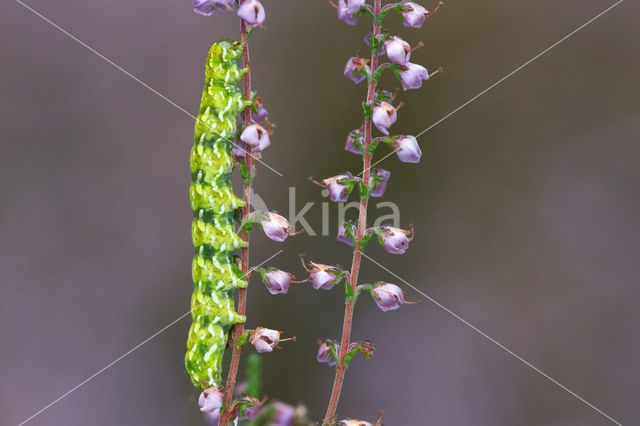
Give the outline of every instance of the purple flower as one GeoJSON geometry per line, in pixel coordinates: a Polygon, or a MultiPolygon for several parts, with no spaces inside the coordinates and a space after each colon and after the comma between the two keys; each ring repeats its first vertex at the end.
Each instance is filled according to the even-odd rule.
{"type": "Polygon", "coordinates": [[[355,25],[357,22],[359,17],[352,18],[352,15],[358,11],[365,4],[365,0],[339,0],[338,3],[337,10],[338,18],[346,23],[350,25],[355,25]]]}
{"type": "Polygon", "coordinates": [[[354,236],[355,232],[354,225],[347,223],[343,223],[338,230],[337,236],[337,240],[346,244],[350,246],[354,246],[353,240],[351,236],[354,236]],[[350,233],[350,236],[347,235],[347,229],[350,233]]]}
{"type": "Polygon", "coordinates": [[[252,405],[244,408],[244,415],[238,414],[238,420],[242,421],[243,420],[254,420],[258,414],[260,410],[262,405],[261,401],[253,397],[247,396],[242,398],[243,401],[250,402],[252,405]]]}
{"type": "Polygon", "coordinates": [[[254,101],[257,106],[257,112],[252,110],[251,112],[252,120],[258,123],[261,123],[265,121],[265,120],[268,116],[268,112],[266,108],[264,106],[261,99],[262,98],[256,97],[254,101]]]}
{"type": "Polygon", "coordinates": [[[413,238],[413,230],[408,231],[389,226],[384,226],[380,234],[384,248],[389,254],[404,254],[409,245],[409,241],[413,238]]]}
{"type": "Polygon", "coordinates": [[[384,135],[389,135],[388,128],[396,122],[397,118],[397,114],[396,109],[390,104],[384,101],[382,101],[376,105],[373,109],[372,118],[374,124],[384,135]]]}
{"type": "Polygon", "coordinates": [[[192,5],[194,8],[194,12],[201,15],[208,16],[212,15],[217,8],[216,7],[211,0],[192,0],[192,5]]]}
{"type": "Polygon", "coordinates": [[[407,163],[419,163],[422,153],[415,137],[413,136],[401,136],[392,143],[396,153],[400,161],[407,163]]]}
{"type": "Polygon", "coordinates": [[[305,264],[305,268],[309,272],[313,288],[317,290],[320,289],[329,290],[336,284],[340,277],[340,273],[339,269],[333,266],[308,262],[312,269],[308,269],[305,264]]]}
{"type": "Polygon", "coordinates": [[[412,63],[406,63],[406,69],[402,70],[399,70],[400,80],[404,90],[421,88],[422,84],[422,80],[428,80],[429,76],[428,72],[426,68],[420,65],[412,63]]]}
{"type": "Polygon", "coordinates": [[[401,13],[403,20],[403,26],[408,27],[418,28],[422,26],[428,13],[427,9],[416,3],[412,2],[407,2],[403,4],[403,7],[407,9],[401,13]]]}
{"type": "Polygon", "coordinates": [[[276,401],[270,405],[275,409],[275,413],[272,422],[269,426],[289,426],[293,423],[295,416],[295,408],[292,406],[282,402],[276,401]]]}
{"type": "Polygon", "coordinates": [[[345,181],[353,179],[353,177],[349,175],[338,175],[323,180],[322,183],[326,185],[326,189],[328,190],[330,200],[334,202],[343,202],[347,201],[352,190],[354,186],[345,184],[345,181]]]}
{"type": "Polygon", "coordinates": [[[335,360],[333,356],[331,356],[331,350],[337,348],[337,343],[332,341],[324,341],[320,346],[317,353],[317,361],[320,363],[326,363],[330,366],[335,366],[335,360]]]}
{"type": "Polygon", "coordinates": [[[362,341],[354,342],[350,343],[348,347],[347,352],[348,353],[355,349],[368,359],[372,357],[375,351],[375,347],[371,341],[366,340],[362,341]]]}
{"type": "Polygon", "coordinates": [[[220,416],[220,408],[223,402],[223,393],[216,387],[211,387],[204,390],[199,397],[198,402],[200,409],[204,416],[206,421],[211,424],[217,424],[220,416]]]}
{"type": "Polygon", "coordinates": [[[357,57],[350,57],[347,62],[344,69],[344,75],[349,78],[357,84],[365,80],[370,71],[368,66],[369,60],[357,57]]]}
{"type": "Polygon", "coordinates": [[[372,197],[382,197],[387,187],[388,181],[390,176],[390,172],[386,170],[378,168],[372,169],[372,176],[382,178],[382,180],[378,180],[374,188],[369,195],[372,197]]]}
{"type": "Polygon", "coordinates": [[[245,21],[247,25],[254,26],[261,26],[265,19],[265,10],[262,4],[257,0],[244,0],[240,5],[237,12],[238,16],[245,21]]]}
{"type": "Polygon", "coordinates": [[[263,219],[261,220],[261,224],[264,232],[267,237],[272,240],[278,242],[282,242],[288,237],[289,233],[290,225],[286,218],[282,216],[272,212],[266,212],[263,219]]]}
{"type": "Polygon", "coordinates": [[[362,146],[363,134],[361,129],[356,129],[349,134],[346,140],[345,150],[362,156],[362,149],[359,147],[362,146]],[[356,141],[360,145],[356,147],[356,141]]]}
{"type": "Polygon", "coordinates": [[[292,279],[292,275],[282,270],[274,269],[264,274],[263,280],[265,284],[267,289],[272,295],[281,294],[285,294],[288,292],[290,284],[292,279]]]}
{"type": "Polygon", "coordinates": [[[237,141],[233,144],[232,149],[232,156],[235,161],[239,161],[241,159],[245,158],[246,154],[246,147],[244,142],[242,141],[237,141]]]}
{"type": "Polygon", "coordinates": [[[244,129],[240,137],[241,140],[258,152],[262,151],[267,148],[270,144],[270,140],[268,132],[261,126],[256,123],[252,123],[244,129]]]}
{"type": "Polygon", "coordinates": [[[375,426],[379,424],[380,423],[373,424],[369,422],[360,420],[352,419],[344,419],[339,422],[338,421],[337,425],[342,426],[375,426]]]}
{"type": "Polygon", "coordinates": [[[390,61],[396,64],[402,65],[406,65],[409,61],[411,50],[410,46],[407,42],[396,36],[393,37],[385,41],[384,46],[386,54],[390,61]]]}
{"type": "Polygon", "coordinates": [[[258,327],[254,332],[250,340],[251,343],[255,348],[258,353],[271,352],[277,345],[280,341],[280,335],[281,331],[258,327]]]}
{"type": "Polygon", "coordinates": [[[401,304],[405,303],[402,290],[396,285],[387,283],[385,284],[375,285],[372,290],[373,297],[375,302],[380,309],[385,312],[397,309],[401,304]]]}

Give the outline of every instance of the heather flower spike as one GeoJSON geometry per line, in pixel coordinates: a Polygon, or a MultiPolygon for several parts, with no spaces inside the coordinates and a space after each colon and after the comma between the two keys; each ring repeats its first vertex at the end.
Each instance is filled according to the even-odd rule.
{"type": "Polygon", "coordinates": [[[245,21],[247,25],[254,26],[261,26],[264,21],[266,16],[264,6],[257,0],[243,0],[239,5],[237,13],[239,17],[245,21]]]}
{"type": "Polygon", "coordinates": [[[347,62],[344,69],[344,75],[349,78],[355,83],[358,84],[366,79],[370,72],[369,65],[368,67],[369,60],[357,57],[351,57],[347,62]]]}
{"type": "Polygon", "coordinates": [[[388,283],[379,282],[373,285],[370,290],[371,296],[380,309],[385,312],[397,309],[403,304],[419,304],[421,301],[411,302],[405,301],[404,297],[404,293],[397,285],[388,283]]]}

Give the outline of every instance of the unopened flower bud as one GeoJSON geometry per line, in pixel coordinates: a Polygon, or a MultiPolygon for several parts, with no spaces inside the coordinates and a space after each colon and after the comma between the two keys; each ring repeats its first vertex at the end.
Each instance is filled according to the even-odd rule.
{"type": "Polygon", "coordinates": [[[346,180],[355,179],[351,176],[347,175],[339,175],[329,178],[325,179],[322,181],[329,193],[329,197],[331,201],[336,202],[343,202],[347,201],[352,190],[354,186],[343,183],[346,180]]]}
{"type": "Polygon", "coordinates": [[[427,69],[420,65],[412,63],[406,63],[406,69],[402,70],[399,70],[399,73],[402,87],[406,90],[411,89],[416,89],[422,87],[422,81],[429,79],[429,75],[427,69]]]}
{"type": "Polygon", "coordinates": [[[404,254],[409,245],[410,237],[413,233],[413,230],[408,231],[389,226],[384,226],[381,235],[384,248],[389,254],[404,254]]]}
{"type": "Polygon", "coordinates": [[[353,225],[348,223],[343,223],[338,230],[337,236],[337,240],[346,244],[353,247],[354,243],[352,238],[355,230],[353,225]],[[350,235],[347,235],[348,231],[350,235]]]}
{"type": "Polygon", "coordinates": [[[261,126],[256,123],[254,123],[247,126],[243,131],[240,137],[241,140],[251,147],[256,151],[260,152],[267,148],[270,144],[270,140],[268,132],[261,126]]]}
{"type": "Polygon", "coordinates": [[[239,160],[245,158],[246,154],[246,146],[244,142],[242,141],[236,141],[233,145],[232,147],[232,151],[231,151],[233,159],[236,161],[241,161],[239,160]]]}
{"type": "Polygon", "coordinates": [[[331,356],[331,351],[337,349],[337,343],[332,341],[324,341],[320,346],[317,353],[317,361],[320,363],[326,363],[330,366],[335,366],[335,360],[333,356],[331,356]]]}
{"type": "Polygon", "coordinates": [[[422,26],[428,13],[427,9],[420,5],[416,3],[412,2],[405,2],[402,6],[408,10],[401,12],[404,27],[418,28],[422,26]]]}
{"type": "Polygon", "coordinates": [[[392,105],[384,101],[379,103],[373,108],[372,119],[374,124],[384,135],[389,135],[388,128],[396,122],[397,118],[397,114],[396,109],[392,105]]]}
{"type": "Polygon", "coordinates": [[[277,242],[282,242],[288,237],[289,233],[290,225],[286,218],[282,216],[272,212],[263,213],[264,217],[261,221],[262,228],[266,236],[270,239],[277,242]]]}
{"type": "Polygon", "coordinates": [[[403,292],[398,286],[394,284],[387,283],[374,286],[372,291],[375,302],[380,309],[385,312],[398,309],[401,304],[405,303],[403,292]]]}
{"type": "Polygon", "coordinates": [[[414,136],[402,136],[393,142],[393,146],[398,157],[400,161],[407,163],[419,163],[422,153],[417,141],[414,136]]]}
{"type": "Polygon", "coordinates": [[[390,61],[396,64],[402,65],[406,65],[409,61],[411,53],[411,47],[407,42],[396,36],[395,36],[385,41],[384,46],[386,54],[390,61]]]}
{"type": "Polygon", "coordinates": [[[257,111],[252,110],[251,113],[252,120],[258,123],[262,123],[268,116],[268,112],[266,108],[264,106],[260,98],[256,98],[255,103],[257,107],[257,111]]]}
{"type": "Polygon", "coordinates": [[[337,13],[339,19],[350,25],[355,25],[357,22],[359,17],[352,18],[352,15],[358,11],[365,4],[365,0],[338,0],[337,13]]]}
{"type": "Polygon", "coordinates": [[[277,345],[280,341],[280,337],[281,331],[280,331],[259,327],[254,331],[250,341],[255,348],[258,353],[271,352],[277,345]]]}
{"type": "Polygon", "coordinates": [[[261,26],[265,19],[265,10],[262,4],[257,0],[244,0],[240,5],[237,12],[238,16],[245,21],[247,25],[254,26],[261,26]]]}
{"type": "Polygon", "coordinates": [[[285,294],[288,292],[289,288],[292,278],[291,274],[281,270],[275,269],[264,273],[264,282],[268,291],[273,295],[280,294],[285,294]]]}
{"type": "Polygon", "coordinates": [[[386,170],[378,168],[372,169],[372,175],[376,177],[382,178],[382,180],[378,180],[375,186],[369,195],[372,197],[382,197],[387,187],[388,181],[390,176],[390,172],[386,170]]]}
{"type": "Polygon", "coordinates": [[[361,145],[362,147],[363,135],[362,130],[358,129],[351,132],[346,139],[345,150],[357,154],[361,156],[362,152],[361,145]]]}
{"type": "Polygon", "coordinates": [[[347,62],[344,69],[344,75],[349,78],[357,84],[365,80],[369,71],[368,64],[369,60],[357,57],[350,57],[347,62]]]}
{"type": "Polygon", "coordinates": [[[204,390],[199,397],[198,402],[200,409],[204,416],[208,424],[217,424],[220,416],[220,408],[223,402],[223,392],[216,387],[211,387],[204,390]]]}

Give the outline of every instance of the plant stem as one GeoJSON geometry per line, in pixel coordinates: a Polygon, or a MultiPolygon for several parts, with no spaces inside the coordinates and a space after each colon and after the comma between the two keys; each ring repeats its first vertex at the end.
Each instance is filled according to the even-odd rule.
{"type": "MultiPolygon", "coordinates": [[[[335,415],[343,383],[346,368],[343,361],[349,347],[355,299],[351,298],[346,303],[340,347],[339,359],[329,404],[324,421],[328,423],[335,415]]],[[[361,259],[360,242],[364,235],[366,228],[366,220],[368,201],[368,194],[360,200],[358,225],[349,282],[354,294],[356,289],[361,259]]],[[[371,155],[368,150],[372,140],[372,123],[370,115],[364,122],[365,138],[363,160],[363,183],[368,189],[370,180],[371,155]]],[[[371,51],[371,76],[369,80],[367,99],[367,104],[371,105],[374,99],[376,85],[373,76],[378,67],[378,47],[371,51]]],[[[375,16],[373,27],[372,42],[380,33],[380,25],[378,17],[381,11],[381,0],[375,0],[374,12],[375,16]]]]}
{"type": "MultiPolygon", "coordinates": [[[[242,347],[238,348],[235,343],[244,332],[244,324],[240,323],[233,326],[231,342],[233,349],[231,361],[225,389],[224,404],[225,410],[222,414],[220,420],[219,425],[224,426],[228,425],[232,416],[231,403],[237,375],[242,347]]],[[[242,211],[242,223],[247,223],[250,213],[250,201],[254,169],[252,151],[251,147],[245,143],[245,166],[248,171],[249,176],[243,187],[243,198],[245,205],[242,211]]],[[[250,67],[249,49],[247,37],[247,30],[245,22],[241,18],[241,38],[243,49],[243,65],[246,69],[250,67]]],[[[246,312],[247,288],[240,288],[238,294],[238,300],[237,313],[244,316],[246,312]]],[[[248,280],[247,276],[249,269],[249,248],[248,246],[241,249],[241,267],[244,277],[248,280]]],[[[244,74],[244,97],[246,101],[251,101],[251,73],[250,69],[244,74]]],[[[244,121],[247,125],[251,120],[251,105],[246,105],[244,112],[244,121]]],[[[241,237],[244,241],[248,242],[249,237],[243,226],[241,232],[241,237]]]]}

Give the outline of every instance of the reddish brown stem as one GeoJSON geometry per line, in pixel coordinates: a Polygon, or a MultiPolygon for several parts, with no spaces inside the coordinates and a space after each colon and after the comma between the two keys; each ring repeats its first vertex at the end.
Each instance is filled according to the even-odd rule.
{"type": "MultiPolygon", "coordinates": [[[[325,422],[329,423],[335,414],[340,396],[346,368],[343,361],[349,345],[350,340],[354,307],[354,299],[352,298],[346,303],[338,363],[336,367],[336,373],[328,408],[325,417],[325,422]]],[[[349,283],[355,295],[361,259],[360,242],[365,234],[368,199],[368,195],[361,198],[357,231],[349,283]]],[[[365,137],[365,148],[363,156],[363,182],[365,186],[369,187],[370,176],[371,158],[368,148],[372,140],[372,122],[370,117],[364,121],[365,137]]],[[[375,83],[373,76],[378,67],[378,49],[372,49],[371,60],[371,77],[369,81],[367,96],[367,104],[371,106],[375,95],[375,83]]],[[[375,18],[372,40],[380,34],[380,24],[377,18],[381,11],[381,0],[375,0],[374,12],[375,18]]]]}
{"type": "MultiPolygon", "coordinates": [[[[219,425],[224,426],[228,425],[234,412],[230,408],[238,370],[241,352],[241,348],[236,347],[235,343],[244,332],[244,324],[240,323],[233,326],[231,342],[233,349],[231,361],[225,389],[224,402],[225,411],[221,415],[219,425]]],[[[243,187],[243,198],[245,205],[242,211],[242,223],[246,223],[249,219],[250,211],[250,205],[251,187],[254,171],[252,149],[250,145],[245,144],[245,166],[248,171],[249,176],[243,187]]],[[[243,67],[250,68],[250,62],[247,35],[247,30],[245,22],[241,18],[241,38],[243,49],[243,67]]],[[[238,300],[237,313],[244,316],[246,311],[247,288],[240,288],[238,294],[238,300]]],[[[248,277],[249,265],[249,247],[244,247],[241,251],[241,268],[245,277],[248,277]]],[[[251,100],[251,74],[250,69],[244,75],[244,97],[247,102],[251,100]]],[[[246,105],[244,113],[245,123],[248,124],[251,120],[251,105],[246,105]]],[[[242,226],[241,236],[244,241],[248,242],[249,237],[242,226]]]]}

